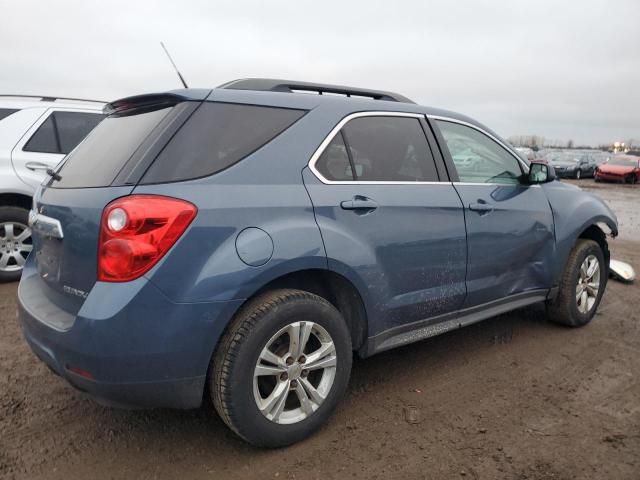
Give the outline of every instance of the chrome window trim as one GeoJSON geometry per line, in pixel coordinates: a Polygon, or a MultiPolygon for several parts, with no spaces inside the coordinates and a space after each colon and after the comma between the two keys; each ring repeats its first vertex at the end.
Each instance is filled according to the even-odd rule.
{"type": "Polygon", "coordinates": [[[525,174],[529,172],[529,166],[513,151],[511,147],[506,144],[496,137],[480,127],[471,123],[460,120],[454,118],[436,115],[427,115],[428,120],[438,120],[445,121],[458,124],[472,128],[490,138],[501,146],[517,160],[524,169],[525,174]]]}
{"type": "Polygon", "coordinates": [[[532,184],[532,185],[520,183],[492,183],[470,182],[456,181],[451,183],[452,185],[479,186],[491,186],[510,187],[517,186],[525,188],[541,188],[541,184],[532,184]]]}
{"type": "MultiPolygon", "coordinates": [[[[384,181],[330,180],[326,178],[314,167],[319,158],[338,132],[350,121],[356,118],[367,117],[378,117],[382,116],[391,117],[404,117],[420,119],[425,119],[425,115],[416,113],[388,111],[366,111],[353,113],[346,116],[335,126],[312,155],[308,163],[308,167],[312,172],[323,184],[332,185],[449,185],[453,184],[449,181],[384,181]]],[[[427,140],[425,135],[425,142],[427,140]]]]}

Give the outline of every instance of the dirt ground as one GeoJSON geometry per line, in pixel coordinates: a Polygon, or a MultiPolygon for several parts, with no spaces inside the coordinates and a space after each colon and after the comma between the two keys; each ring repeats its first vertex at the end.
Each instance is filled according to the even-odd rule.
{"type": "MultiPolygon", "coordinates": [[[[541,307],[522,310],[355,363],[348,394],[329,423],[314,437],[284,450],[258,450],[245,444],[228,431],[209,406],[196,411],[122,411],[99,406],[55,376],[33,356],[23,340],[16,320],[15,283],[0,286],[0,477],[22,479],[108,479],[112,478],[221,479],[288,478],[306,479],[386,478],[555,479],[640,479],[640,281],[630,286],[611,281],[596,319],[584,329],[566,329],[545,322],[541,307]],[[403,412],[408,405],[417,408],[420,423],[406,423],[403,412]]],[[[640,188],[595,185],[591,180],[579,183],[622,207],[621,224],[637,232],[640,188]]],[[[625,233],[610,244],[615,258],[631,262],[640,271],[640,237],[625,233]]]]}

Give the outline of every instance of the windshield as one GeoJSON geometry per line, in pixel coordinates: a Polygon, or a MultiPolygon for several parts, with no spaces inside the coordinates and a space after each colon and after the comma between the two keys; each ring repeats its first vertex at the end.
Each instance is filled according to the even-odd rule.
{"type": "Polygon", "coordinates": [[[560,154],[555,154],[551,155],[550,162],[553,163],[561,163],[574,162],[572,163],[578,162],[578,157],[577,159],[575,155],[564,153],[558,153],[560,154]]]}
{"type": "Polygon", "coordinates": [[[609,165],[632,167],[638,166],[639,159],[638,158],[623,156],[618,157],[612,157],[608,162],[609,165]]]}

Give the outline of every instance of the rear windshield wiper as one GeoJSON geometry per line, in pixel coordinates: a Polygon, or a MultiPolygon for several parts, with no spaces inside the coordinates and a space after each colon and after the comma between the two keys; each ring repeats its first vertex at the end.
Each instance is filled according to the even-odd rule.
{"type": "Polygon", "coordinates": [[[51,168],[47,168],[46,171],[47,175],[48,175],[55,181],[60,181],[62,178],[63,177],[56,172],[56,171],[51,168]]]}

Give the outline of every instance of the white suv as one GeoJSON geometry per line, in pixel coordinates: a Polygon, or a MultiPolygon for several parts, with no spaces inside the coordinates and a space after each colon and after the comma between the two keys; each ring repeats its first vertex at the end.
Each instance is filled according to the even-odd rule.
{"type": "Polygon", "coordinates": [[[102,112],[103,102],[77,99],[10,95],[0,95],[0,281],[11,281],[19,278],[25,260],[32,248],[30,230],[28,226],[28,213],[31,207],[33,193],[47,175],[47,169],[53,169],[103,118],[102,112]]]}

